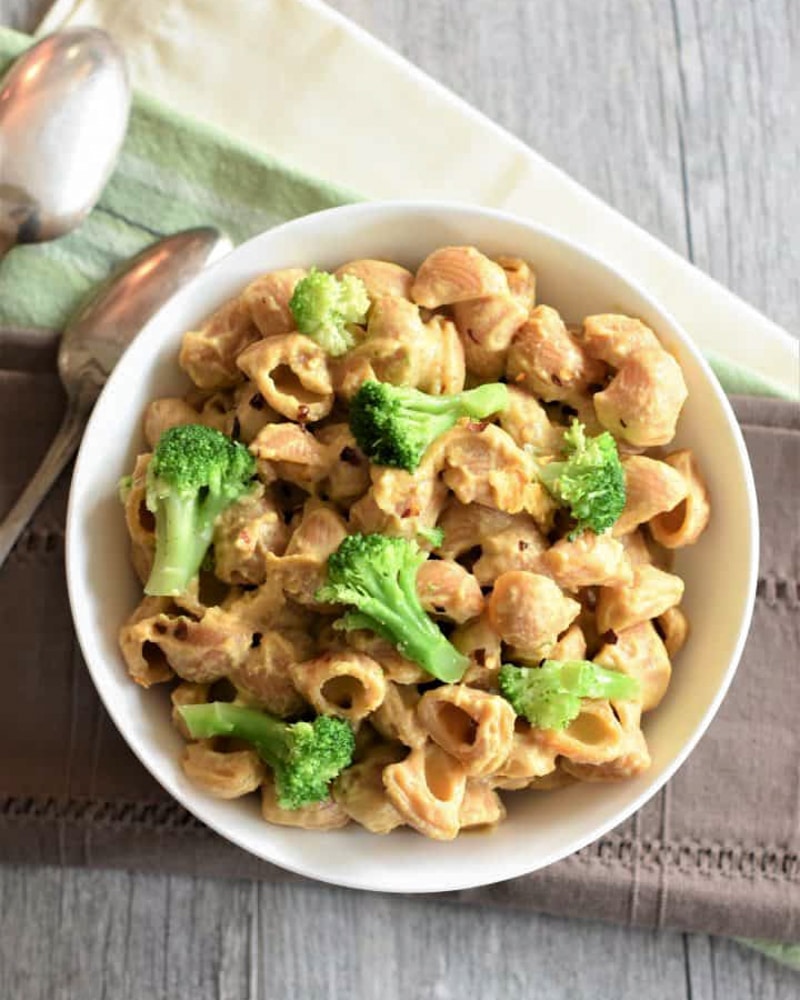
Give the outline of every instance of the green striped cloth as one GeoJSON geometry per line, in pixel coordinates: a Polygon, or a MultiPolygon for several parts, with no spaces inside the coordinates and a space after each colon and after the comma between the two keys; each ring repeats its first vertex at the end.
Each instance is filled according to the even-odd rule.
{"type": "MultiPolygon", "coordinates": [[[[214,224],[238,243],[281,222],[319,210],[358,200],[357,195],[303,174],[245,146],[221,132],[181,116],[151,97],[135,96],[129,129],[116,170],[94,211],[78,230],[54,242],[16,247],[0,264],[0,325],[61,327],[84,295],[120,261],[128,258],[159,236],[197,225],[214,224]]],[[[29,37],[0,27],[0,70],[31,42],[29,37]]]]}
{"type": "MultiPolygon", "coordinates": [[[[198,224],[214,224],[238,243],[281,222],[319,210],[358,200],[357,195],[295,170],[240,143],[220,131],[184,117],[152,98],[136,95],[130,125],[118,166],[97,207],[78,230],[52,243],[17,247],[0,262],[0,326],[60,328],[90,288],[100,282],[118,262],[128,258],[158,237],[198,224]]],[[[729,392],[774,395],[777,391],[759,376],[719,358],[709,358],[722,385],[729,392]]],[[[29,37],[0,27],[0,72],[31,41],[29,37]]],[[[800,968],[800,946],[749,942],[772,957],[800,968]]],[[[265,110],[265,128],[269,128],[269,115],[265,110]]]]}

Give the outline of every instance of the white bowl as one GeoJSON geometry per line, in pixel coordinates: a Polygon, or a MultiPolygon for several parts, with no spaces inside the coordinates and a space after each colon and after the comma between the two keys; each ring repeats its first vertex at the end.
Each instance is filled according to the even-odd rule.
{"type": "Polygon", "coordinates": [[[660,788],[686,758],[714,716],[735,672],[750,622],[757,574],[758,550],[756,498],[745,445],[728,402],[697,348],[661,305],[606,264],[557,234],[501,212],[443,203],[363,203],[306,216],[255,237],[201,274],[154,317],[122,358],[94,409],[76,464],[69,504],[66,546],[69,593],[80,644],[97,690],[120,732],[151,774],[185,807],[222,836],[263,859],[303,875],[346,886],[393,892],[426,892],[461,889],[508,879],[547,866],[595,840],[637,810],[660,788]],[[551,793],[507,794],[508,818],[492,835],[467,834],[450,843],[432,842],[406,829],[378,838],[353,824],[341,831],[318,833],[270,825],[261,820],[255,796],[235,801],[215,800],[187,780],[179,765],[182,742],[170,723],[166,694],[156,688],[145,692],[129,679],[117,645],[117,629],[140,600],[141,590],[129,562],[128,539],[117,495],[117,480],[132,468],[135,455],[142,450],[141,415],[149,399],[183,391],[188,384],[176,361],[181,335],[262,272],[290,266],[332,267],[351,259],[376,256],[415,267],[433,248],[449,244],[473,244],[489,254],[509,253],[531,260],[538,275],[538,298],[560,310],[568,320],[580,320],[585,314],[615,311],[642,317],[680,361],[690,391],[674,444],[693,449],[708,480],[713,508],[711,524],[697,545],[678,554],[675,570],[686,580],[685,608],[692,626],[690,640],[676,661],[672,682],[662,705],[645,718],[644,728],[653,759],[652,769],[631,781],[613,784],[579,784],[551,793]]]}

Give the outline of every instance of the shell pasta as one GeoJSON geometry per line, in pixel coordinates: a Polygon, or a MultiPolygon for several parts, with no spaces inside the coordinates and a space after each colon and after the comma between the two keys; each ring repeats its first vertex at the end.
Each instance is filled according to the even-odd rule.
{"type": "MultiPolygon", "coordinates": [[[[489,256],[474,246],[438,247],[414,269],[387,260],[344,260],[333,272],[294,266],[261,275],[184,337],[177,361],[191,382],[185,395],[151,400],[142,416],[145,446],[120,489],[133,569],[146,592],[118,633],[120,649],[132,681],[169,690],[173,725],[183,741],[182,769],[206,794],[226,799],[250,796],[268,823],[325,831],[356,824],[379,836],[404,828],[441,841],[501,823],[515,796],[557,791],[573,783],[630,780],[652,764],[642,719],[668,696],[675,658],[692,636],[682,603],[685,583],[673,570],[673,551],[697,542],[711,518],[711,498],[695,454],[673,444],[687,392],[680,365],[641,319],[622,315],[564,316],[537,296],[536,265],[512,255],[489,256]],[[210,429],[240,464],[243,479],[181,543],[192,555],[178,586],[160,587],[170,532],[160,450],[165,439],[196,427],[210,429]],[[332,719],[347,730],[350,747],[313,796],[288,798],[285,786],[293,758],[257,734],[259,718],[279,732],[332,719]],[[218,728],[200,730],[194,722],[203,712],[218,728]]],[[[218,477],[195,488],[195,517],[219,487],[218,477]]]]}

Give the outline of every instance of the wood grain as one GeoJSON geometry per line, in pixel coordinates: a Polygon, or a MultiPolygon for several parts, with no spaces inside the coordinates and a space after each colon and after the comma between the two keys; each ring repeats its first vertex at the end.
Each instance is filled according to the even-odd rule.
{"type": "MultiPolygon", "coordinates": [[[[341,10],[532,145],[572,176],[794,332],[800,329],[800,91],[797,76],[800,45],[800,5],[794,0],[395,0],[332,0],[341,10]]],[[[733,942],[676,933],[652,933],[534,915],[359,893],[322,886],[280,886],[108,872],[0,867],[0,1000],[251,1000],[280,997],[448,1000],[462,997],[621,1000],[790,1000],[798,995],[800,976],[733,942]]],[[[0,23],[31,29],[48,0],[0,0],[0,23]]]]}
{"type": "Polygon", "coordinates": [[[477,995],[508,1000],[579,998],[626,1000],[675,1000],[722,997],[728,1000],[791,1000],[797,995],[798,975],[735,944],[698,935],[647,932],[543,916],[357,893],[328,887],[273,885],[104,872],[0,867],[0,997],[18,1000],[251,1000],[282,997],[333,1000],[346,997],[388,1000],[456,1000],[477,995]]]}
{"type": "Polygon", "coordinates": [[[21,31],[32,31],[35,26],[52,4],[52,0],[0,0],[0,24],[21,31]]]}
{"type": "Polygon", "coordinates": [[[800,5],[793,0],[563,0],[560,4],[541,0],[334,0],[336,6],[531,145],[587,187],[794,333],[800,335],[800,189],[796,183],[800,161],[800,5]]]}

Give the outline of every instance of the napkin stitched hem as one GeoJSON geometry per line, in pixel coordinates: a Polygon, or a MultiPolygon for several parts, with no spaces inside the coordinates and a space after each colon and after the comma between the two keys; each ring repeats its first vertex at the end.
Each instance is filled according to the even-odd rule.
{"type": "MultiPolygon", "coordinates": [[[[598,863],[603,866],[629,869],[635,866],[653,868],[676,867],[683,874],[695,874],[701,877],[792,879],[800,875],[800,857],[784,845],[734,840],[717,840],[686,838],[666,843],[657,838],[638,840],[611,832],[564,860],[573,863],[598,863]]],[[[45,822],[95,826],[120,827],[139,832],[163,830],[176,834],[217,836],[205,825],[175,801],[43,797],[15,795],[0,800],[0,822],[21,824],[45,822]]]]}

